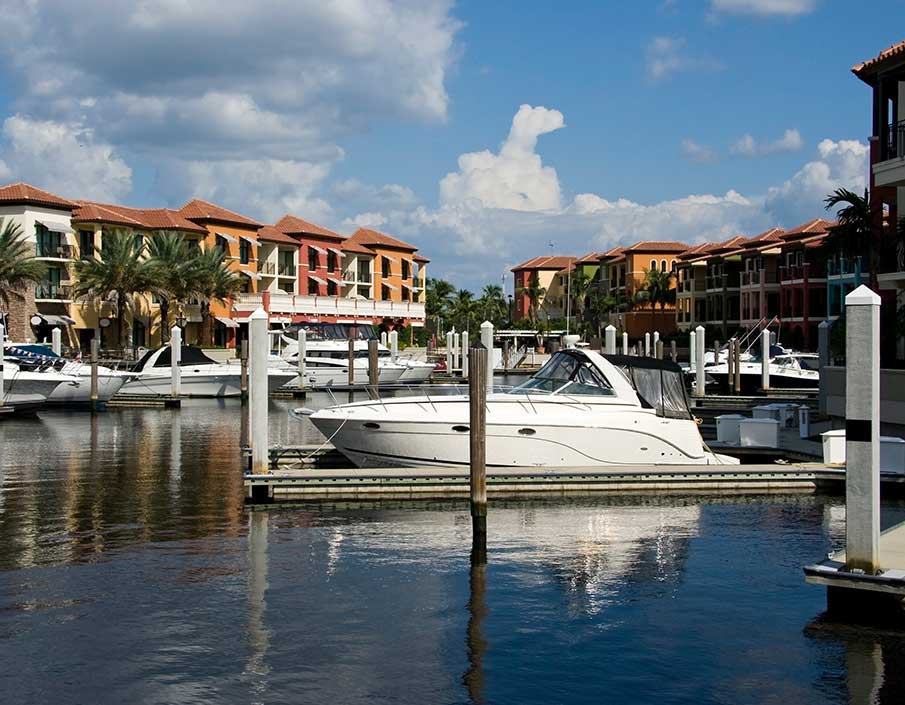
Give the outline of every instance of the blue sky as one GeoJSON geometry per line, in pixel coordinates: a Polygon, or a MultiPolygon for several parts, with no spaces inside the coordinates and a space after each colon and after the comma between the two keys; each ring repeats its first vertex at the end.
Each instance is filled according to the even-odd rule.
{"type": "Polygon", "coordinates": [[[195,196],[271,221],[288,211],[348,234],[363,223],[412,241],[433,261],[431,271],[473,291],[554,242],[562,253],[578,254],[644,238],[698,241],[799,223],[822,214],[820,198],[834,187],[864,188],[870,93],[850,72],[851,66],[903,38],[903,2],[871,2],[870,11],[853,12],[848,4],[826,0],[740,0],[535,3],[422,0],[376,0],[330,4],[198,0],[189,7],[162,0],[115,8],[88,0],[77,8],[58,0],[36,0],[34,4],[0,1],[5,16],[22,41],[4,43],[0,67],[0,180],[24,180],[66,195],[140,205],[178,205],[195,196]]]}

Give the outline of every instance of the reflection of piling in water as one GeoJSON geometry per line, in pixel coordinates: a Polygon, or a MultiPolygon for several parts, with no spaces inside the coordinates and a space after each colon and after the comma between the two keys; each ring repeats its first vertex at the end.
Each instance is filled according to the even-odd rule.
{"type": "MultiPolygon", "coordinates": [[[[246,668],[247,673],[259,676],[267,675],[270,670],[266,663],[266,657],[269,647],[270,632],[265,625],[266,607],[265,597],[268,586],[268,549],[269,515],[267,511],[251,512],[249,517],[248,554],[248,567],[249,573],[247,598],[248,618],[249,658],[246,668]]],[[[256,689],[263,689],[266,684],[259,682],[253,684],[256,689]]]]}
{"type": "Polygon", "coordinates": [[[487,641],[484,635],[483,625],[487,612],[485,592],[486,586],[486,563],[475,561],[473,551],[470,572],[470,587],[468,607],[469,613],[466,641],[468,668],[463,676],[463,682],[468,692],[469,698],[472,703],[484,703],[485,677],[483,663],[487,648],[487,641]]]}
{"type": "Polygon", "coordinates": [[[96,337],[91,339],[90,348],[91,378],[90,379],[90,406],[92,411],[97,411],[99,406],[98,401],[99,396],[98,393],[99,386],[98,379],[99,340],[97,337],[96,337]]]}

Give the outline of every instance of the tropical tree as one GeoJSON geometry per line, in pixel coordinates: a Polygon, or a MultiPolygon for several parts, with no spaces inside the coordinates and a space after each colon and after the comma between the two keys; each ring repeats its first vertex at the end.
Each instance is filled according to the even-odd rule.
{"type": "Polygon", "coordinates": [[[530,277],[527,285],[519,288],[517,293],[521,294],[527,297],[529,304],[528,317],[532,324],[536,326],[538,317],[538,313],[545,295],[546,295],[546,288],[540,285],[538,274],[534,271],[530,277]]]}
{"type": "Polygon", "coordinates": [[[871,288],[877,289],[878,257],[879,247],[878,238],[880,234],[874,223],[882,222],[882,212],[878,212],[878,208],[871,208],[869,193],[865,188],[863,197],[845,188],[840,188],[824,199],[826,210],[837,208],[836,217],[839,225],[835,230],[834,237],[841,237],[849,249],[856,251],[866,245],[868,253],[871,288]]]}
{"type": "Polygon", "coordinates": [[[674,274],[654,268],[652,269],[644,269],[644,278],[639,292],[646,295],[640,300],[645,300],[650,304],[652,312],[658,303],[662,312],[665,308],[666,304],[670,303],[674,298],[675,292],[670,285],[674,274]]]}
{"type": "Polygon", "coordinates": [[[461,331],[470,329],[476,315],[478,302],[474,300],[472,292],[462,289],[456,292],[455,296],[452,300],[451,306],[450,317],[454,325],[461,331]]]}
{"type": "Polygon", "coordinates": [[[210,307],[213,302],[224,302],[241,290],[242,283],[240,277],[230,270],[225,259],[225,254],[220,248],[212,247],[201,250],[195,258],[193,294],[199,298],[202,320],[201,344],[208,344],[212,342],[212,318],[210,314],[210,307]]]}
{"type": "Polygon", "coordinates": [[[609,318],[609,314],[622,311],[626,308],[628,301],[624,295],[618,294],[606,294],[591,298],[590,307],[592,319],[597,329],[597,338],[603,337],[602,329],[609,318]]]}
{"type": "Polygon", "coordinates": [[[158,298],[160,307],[162,339],[165,343],[169,336],[170,311],[174,308],[177,317],[181,311],[181,307],[194,295],[199,283],[199,256],[191,252],[183,234],[179,233],[159,231],[154,233],[149,237],[147,245],[148,263],[155,268],[156,276],[151,290],[158,298]]]}
{"type": "Polygon", "coordinates": [[[450,283],[441,279],[429,278],[427,282],[426,305],[426,314],[429,320],[438,321],[437,326],[437,333],[441,332],[438,319],[448,317],[452,299],[456,292],[455,287],[450,283]]]}
{"type": "Polygon", "coordinates": [[[507,303],[504,297],[503,289],[500,285],[487,284],[483,289],[481,298],[478,301],[478,309],[483,320],[491,321],[498,328],[507,318],[508,308],[507,303]]]}
{"type": "Polygon", "coordinates": [[[73,289],[74,297],[96,303],[110,302],[114,306],[119,346],[127,347],[128,335],[125,313],[134,307],[134,298],[136,294],[152,291],[156,285],[158,273],[155,263],[144,259],[144,244],[139,244],[131,233],[120,231],[104,232],[103,247],[97,258],[93,257],[79,260],[74,264],[77,281],[73,289]]]}
{"type": "Polygon", "coordinates": [[[580,325],[584,324],[584,316],[588,294],[594,280],[583,271],[577,270],[573,272],[569,286],[572,299],[572,311],[577,317],[580,325]]]}
{"type": "Polygon", "coordinates": [[[20,225],[8,219],[0,227],[0,298],[7,313],[10,308],[10,296],[24,299],[23,290],[31,283],[40,283],[46,271],[44,263],[34,257],[35,250],[33,243],[26,241],[20,225]]]}

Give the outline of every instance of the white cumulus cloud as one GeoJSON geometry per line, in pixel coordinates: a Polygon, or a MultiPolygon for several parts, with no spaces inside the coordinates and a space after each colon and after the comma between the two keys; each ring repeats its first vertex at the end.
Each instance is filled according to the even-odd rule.
{"type": "Polygon", "coordinates": [[[745,134],[734,143],[730,149],[731,153],[742,156],[749,157],[763,156],[775,153],[799,151],[803,146],[803,141],[798,129],[787,129],[781,138],[770,141],[759,141],[749,134],[745,134]]]}
{"type": "Polygon", "coordinates": [[[645,66],[648,78],[653,81],[664,79],[676,73],[687,71],[715,70],[721,68],[721,63],[709,57],[696,55],[687,50],[687,41],[683,37],[656,36],[645,45],[645,66]]]}
{"type": "Polygon", "coordinates": [[[0,150],[0,178],[33,183],[64,196],[105,201],[118,201],[128,195],[132,187],[132,170],[111,145],[97,140],[92,130],[76,125],[50,121],[35,120],[15,114],[3,122],[0,150]]]}
{"type": "Polygon", "coordinates": [[[718,157],[716,150],[704,145],[689,139],[683,139],[680,146],[681,152],[683,156],[691,161],[702,163],[717,161],[718,157]]]}
{"type": "Polygon", "coordinates": [[[742,15],[794,17],[804,15],[813,11],[816,6],[816,0],[711,0],[711,10],[717,13],[742,15]]]}
{"type": "Polygon", "coordinates": [[[445,206],[452,206],[473,200],[488,208],[503,208],[521,211],[540,211],[560,208],[561,198],[558,177],[555,169],[544,165],[535,150],[539,136],[562,128],[565,123],[561,112],[540,106],[521,105],[513,119],[509,134],[498,153],[485,150],[461,155],[458,159],[459,171],[447,174],[440,182],[440,203],[445,206]]]}

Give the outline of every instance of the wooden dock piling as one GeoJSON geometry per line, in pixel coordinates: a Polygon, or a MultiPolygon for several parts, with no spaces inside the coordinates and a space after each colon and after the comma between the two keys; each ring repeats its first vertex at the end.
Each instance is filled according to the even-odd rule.
{"type": "Polygon", "coordinates": [[[305,376],[306,372],[307,342],[307,332],[305,328],[300,328],[298,332],[298,343],[297,341],[298,355],[297,364],[299,379],[299,385],[300,389],[304,390],[306,386],[305,376]]]}
{"type": "Polygon", "coordinates": [[[770,332],[766,327],[761,334],[761,386],[764,393],[770,390],[770,332]]]}
{"type": "Polygon", "coordinates": [[[355,373],[355,367],[354,363],[355,359],[355,339],[351,336],[348,340],[348,384],[351,389],[354,385],[355,381],[354,377],[355,373]]]}
{"type": "Polygon", "coordinates": [[[378,342],[376,339],[368,340],[368,371],[369,383],[368,392],[371,399],[379,399],[379,377],[378,354],[378,342]]]}
{"type": "Polygon", "coordinates": [[[240,397],[243,402],[247,401],[248,397],[248,342],[247,338],[243,338],[240,344],[240,365],[241,369],[240,374],[240,397]]]}
{"type": "Polygon", "coordinates": [[[99,389],[98,372],[99,346],[99,339],[95,337],[91,339],[90,348],[90,361],[91,367],[90,390],[90,405],[91,411],[99,411],[98,393],[99,389]]]}
{"type": "Polygon", "coordinates": [[[486,474],[486,390],[487,358],[489,351],[480,343],[469,350],[471,373],[469,380],[469,405],[470,419],[469,426],[470,456],[470,508],[473,530],[473,559],[486,563],[486,529],[487,507],[486,474]]]}
{"type": "Polygon", "coordinates": [[[741,345],[739,340],[735,337],[734,342],[734,354],[733,377],[733,385],[735,395],[740,395],[741,391],[741,378],[740,365],[741,345]]]}
{"type": "Polygon", "coordinates": [[[699,325],[694,329],[694,343],[695,360],[694,360],[696,384],[695,393],[695,397],[702,398],[705,396],[705,373],[704,368],[705,338],[705,329],[699,325]]]}

